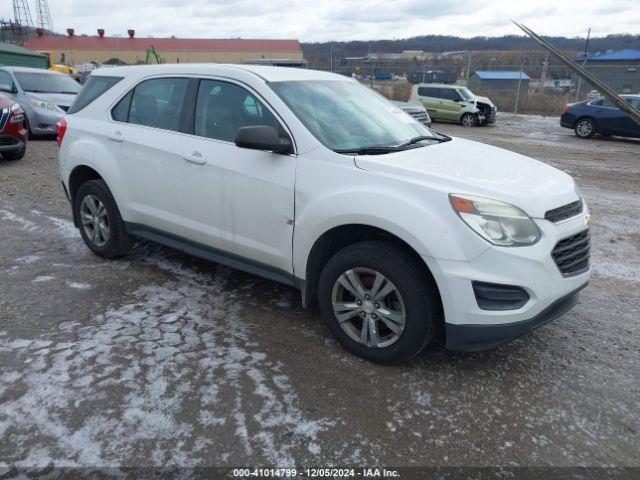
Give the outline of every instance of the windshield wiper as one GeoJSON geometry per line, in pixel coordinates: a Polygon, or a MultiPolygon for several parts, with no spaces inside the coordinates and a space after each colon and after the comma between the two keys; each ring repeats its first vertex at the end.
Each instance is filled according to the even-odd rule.
{"type": "Polygon", "coordinates": [[[336,153],[347,154],[372,155],[390,153],[399,151],[398,147],[394,146],[367,146],[363,147],[348,149],[338,149],[334,150],[336,153]]]}
{"type": "Polygon", "coordinates": [[[394,147],[398,149],[403,149],[407,147],[415,144],[425,140],[430,140],[440,142],[445,142],[451,140],[451,138],[447,136],[438,133],[439,137],[423,135],[414,137],[409,140],[408,141],[394,147]]]}
{"type": "Polygon", "coordinates": [[[422,141],[427,140],[439,142],[439,143],[451,140],[452,138],[434,131],[438,135],[437,137],[432,135],[423,135],[414,137],[404,143],[397,145],[386,146],[380,145],[370,146],[348,149],[336,149],[335,152],[343,154],[348,154],[371,155],[390,153],[402,151],[422,141]]]}

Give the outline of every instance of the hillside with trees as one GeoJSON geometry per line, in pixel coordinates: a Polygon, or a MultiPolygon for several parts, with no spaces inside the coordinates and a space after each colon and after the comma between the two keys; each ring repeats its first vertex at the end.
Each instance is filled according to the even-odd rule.
{"type": "MultiPolygon", "coordinates": [[[[427,52],[439,53],[455,51],[508,51],[541,50],[537,43],[528,37],[513,35],[498,37],[482,37],[464,38],[452,36],[434,35],[426,35],[406,39],[336,42],[301,43],[305,58],[309,61],[311,66],[323,66],[327,63],[332,47],[335,61],[348,57],[360,57],[372,53],[399,53],[405,50],[421,50],[427,52]]],[[[589,52],[592,53],[623,49],[640,49],[640,35],[622,34],[616,34],[603,37],[591,38],[589,44],[589,52]]],[[[584,52],[586,38],[545,37],[561,50],[573,52],[584,52]]]]}

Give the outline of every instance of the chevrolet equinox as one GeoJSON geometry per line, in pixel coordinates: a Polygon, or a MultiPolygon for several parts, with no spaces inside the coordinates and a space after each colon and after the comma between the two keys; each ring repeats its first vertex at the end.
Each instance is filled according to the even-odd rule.
{"type": "Polygon", "coordinates": [[[554,319],[574,306],[590,275],[588,209],[571,176],[531,158],[491,146],[436,133],[355,80],[326,72],[261,66],[176,64],[114,68],[93,73],[58,128],[61,179],[72,206],[74,221],[89,249],[106,259],[125,255],[135,237],[151,240],[215,262],[256,274],[301,290],[303,306],[317,305],[330,330],[348,350],[369,360],[386,363],[408,360],[436,338],[442,338],[449,349],[471,351],[493,348],[554,319]]]}

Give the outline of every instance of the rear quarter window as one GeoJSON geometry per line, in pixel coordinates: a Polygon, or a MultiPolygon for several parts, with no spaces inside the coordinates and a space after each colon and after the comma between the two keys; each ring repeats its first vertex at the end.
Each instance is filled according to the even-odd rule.
{"type": "Polygon", "coordinates": [[[90,75],[86,82],[68,111],[69,114],[75,113],[81,110],[103,94],[122,79],[122,77],[103,77],[90,75]]]}

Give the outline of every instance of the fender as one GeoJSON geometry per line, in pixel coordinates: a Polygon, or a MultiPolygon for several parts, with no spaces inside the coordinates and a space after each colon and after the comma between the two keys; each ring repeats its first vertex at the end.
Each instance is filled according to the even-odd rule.
{"type": "MultiPolygon", "coordinates": [[[[434,257],[434,251],[439,252],[438,258],[457,260],[468,260],[474,258],[490,247],[478,237],[469,234],[468,227],[455,217],[448,202],[448,197],[443,195],[443,201],[430,203],[419,201],[405,182],[403,193],[392,185],[388,188],[378,185],[375,192],[361,188],[336,192],[322,197],[301,209],[297,203],[297,216],[294,230],[293,253],[293,266],[295,276],[299,279],[306,279],[306,268],[310,253],[316,241],[326,232],[336,227],[351,224],[360,224],[378,228],[391,233],[405,242],[423,257],[434,257]],[[443,208],[450,217],[448,219],[442,214],[443,208]],[[462,243],[460,239],[469,239],[462,243]]],[[[360,175],[367,173],[360,171],[360,175]]]]}
{"type": "MultiPolygon", "coordinates": [[[[123,187],[122,174],[116,159],[117,148],[107,149],[98,142],[91,141],[91,136],[82,135],[82,131],[91,121],[83,119],[79,126],[69,130],[60,150],[60,159],[65,159],[60,161],[60,175],[71,196],[69,181],[72,173],[77,167],[86,166],[96,171],[108,186],[117,204],[123,219],[128,220],[129,216],[127,208],[129,196],[123,187]],[[69,149],[68,153],[63,151],[69,149]]],[[[73,115],[67,120],[73,122],[73,115]]]]}

